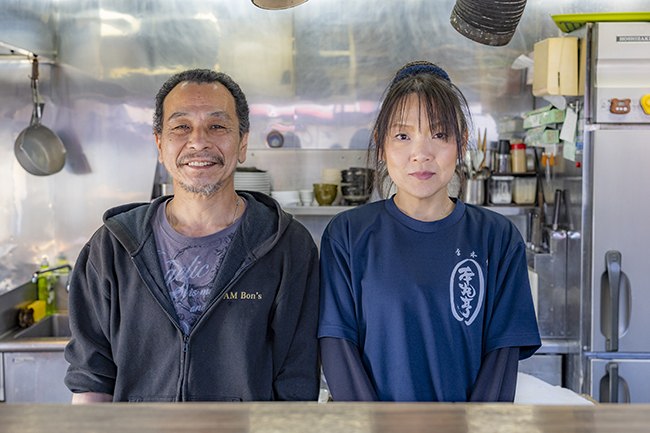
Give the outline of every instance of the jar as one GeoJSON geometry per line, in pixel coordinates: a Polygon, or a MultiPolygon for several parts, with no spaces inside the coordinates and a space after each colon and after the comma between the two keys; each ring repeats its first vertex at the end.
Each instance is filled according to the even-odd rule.
{"type": "Polygon", "coordinates": [[[513,190],[513,201],[517,204],[523,205],[528,204],[534,204],[537,190],[537,178],[533,176],[529,177],[517,177],[514,179],[513,190]]]}
{"type": "Polygon", "coordinates": [[[518,142],[520,143],[512,143],[510,146],[510,150],[512,170],[513,173],[526,173],[527,169],[526,147],[524,143],[518,142]]]}
{"type": "Polygon", "coordinates": [[[512,201],[512,188],[514,177],[512,176],[491,176],[490,179],[490,189],[489,187],[490,202],[493,204],[510,204],[512,201]]]}

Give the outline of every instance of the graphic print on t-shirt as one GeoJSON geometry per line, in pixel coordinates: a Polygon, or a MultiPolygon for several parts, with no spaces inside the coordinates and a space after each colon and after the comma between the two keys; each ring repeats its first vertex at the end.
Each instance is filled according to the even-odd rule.
{"type": "Polygon", "coordinates": [[[241,221],[241,217],[230,226],[216,233],[201,237],[189,237],[176,232],[170,225],[165,215],[165,205],[160,205],[156,212],[155,223],[153,229],[157,247],[157,251],[168,294],[174,306],[179,323],[186,336],[216,294],[213,293],[215,280],[227,251],[241,221]]]}
{"type": "Polygon", "coordinates": [[[183,330],[187,334],[205,308],[212,296],[212,284],[226,252],[234,233],[230,233],[228,236],[219,238],[214,242],[190,245],[180,249],[172,256],[167,255],[162,251],[158,251],[162,258],[165,282],[174,305],[183,330]]]}
{"type": "MultiPolygon", "coordinates": [[[[456,320],[464,323],[468,326],[473,323],[481,309],[485,294],[485,281],[482,269],[476,260],[476,255],[472,251],[470,258],[462,259],[458,262],[451,273],[450,282],[450,294],[451,312],[456,320]]],[[[456,255],[460,255],[459,250],[456,255]]]]}

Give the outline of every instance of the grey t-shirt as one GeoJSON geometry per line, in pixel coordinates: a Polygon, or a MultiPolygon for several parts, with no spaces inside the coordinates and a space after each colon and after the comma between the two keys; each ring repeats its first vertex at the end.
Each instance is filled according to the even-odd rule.
{"type": "Polygon", "coordinates": [[[154,234],[156,241],[159,259],[169,294],[174,306],[183,332],[187,335],[210,301],[215,296],[213,283],[219,270],[224,257],[242,218],[237,219],[234,224],[214,234],[202,237],[187,237],[175,231],[168,222],[165,213],[166,202],[159,206],[154,223],[154,234]]]}

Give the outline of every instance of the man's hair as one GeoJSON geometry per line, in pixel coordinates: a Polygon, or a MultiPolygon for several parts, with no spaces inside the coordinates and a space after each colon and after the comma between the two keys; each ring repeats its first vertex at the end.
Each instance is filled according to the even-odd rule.
{"type": "Polygon", "coordinates": [[[153,132],[159,134],[162,132],[163,122],[163,105],[164,101],[167,96],[175,86],[182,82],[199,83],[221,83],[231,93],[234,98],[236,106],[236,112],[239,123],[239,132],[240,138],[249,131],[250,125],[248,104],[245,96],[239,85],[227,74],[207,69],[191,69],[175,74],[165,81],[155,97],[155,110],[153,118],[153,132]]]}

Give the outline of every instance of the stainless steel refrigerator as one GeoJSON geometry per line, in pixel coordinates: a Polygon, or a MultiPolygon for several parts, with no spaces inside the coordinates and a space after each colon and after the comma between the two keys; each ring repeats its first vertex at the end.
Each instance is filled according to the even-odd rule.
{"type": "Polygon", "coordinates": [[[587,82],[585,91],[582,218],[583,235],[581,288],[582,292],[581,349],[582,390],[601,402],[650,402],[650,22],[617,23],[601,22],[589,26],[587,32],[587,82]]]}

